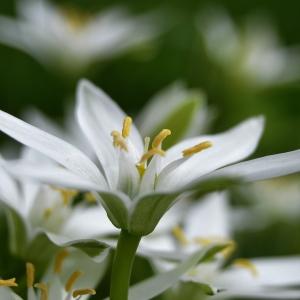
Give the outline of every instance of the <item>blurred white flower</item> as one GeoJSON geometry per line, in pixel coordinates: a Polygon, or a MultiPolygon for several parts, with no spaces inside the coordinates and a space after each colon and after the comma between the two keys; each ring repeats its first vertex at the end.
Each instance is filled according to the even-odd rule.
{"type": "MultiPolygon", "coordinates": [[[[39,266],[36,266],[31,263],[26,263],[27,285],[27,300],[35,300],[39,299],[48,300],[57,300],[88,299],[91,295],[95,295],[96,292],[93,288],[97,285],[107,268],[107,261],[105,262],[98,263],[94,261],[82,252],[74,249],[64,249],[58,252],[48,271],[44,275],[40,282],[36,282],[35,273],[39,266]]],[[[22,298],[15,294],[10,288],[18,285],[16,278],[0,281],[0,295],[1,299],[21,300],[22,298]]]]}
{"type": "MultiPolygon", "coordinates": [[[[23,226],[15,231],[18,234],[24,233],[25,236],[15,236],[14,238],[18,239],[22,238],[25,243],[21,246],[23,251],[28,246],[33,239],[40,233],[53,234],[66,237],[72,239],[91,238],[116,232],[108,219],[104,209],[97,205],[87,205],[87,201],[96,201],[91,194],[84,194],[82,203],[74,205],[74,199],[79,195],[77,191],[60,189],[55,187],[44,185],[25,178],[19,180],[19,183],[8,174],[4,167],[7,162],[1,159],[0,166],[0,201],[9,209],[8,211],[10,222],[13,222],[12,226],[23,226]]],[[[19,160],[20,162],[38,164],[41,168],[53,165],[52,162],[31,150],[23,152],[23,157],[19,160]]]]}
{"type": "Polygon", "coordinates": [[[99,160],[99,167],[94,163],[82,152],[70,144],[22,121],[2,111],[0,113],[0,129],[20,142],[42,153],[63,166],[46,166],[42,168],[36,164],[19,163],[6,165],[7,169],[16,176],[28,176],[50,184],[84,190],[98,192],[102,203],[114,225],[137,235],[146,235],[152,232],[163,215],[176,201],[178,197],[187,191],[193,191],[204,192],[208,189],[218,189],[219,185],[213,183],[222,178],[238,178],[245,181],[254,181],[294,173],[300,171],[300,150],[261,158],[240,163],[236,163],[252,154],[255,149],[263,131],[264,122],[262,117],[251,118],[222,134],[202,136],[187,139],[164,151],[162,145],[164,139],[171,134],[170,130],[164,129],[158,133],[150,145],[149,137],[143,140],[133,122],[105,93],[83,79],[78,86],[77,118],[81,128],[92,146],[99,160]]]}
{"type": "Polygon", "coordinates": [[[282,84],[294,81],[300,78],[300,53],[299,48],[294,47],[292,48],[284,47],[280,42],[277,34],[271,24],[265,19],[261,19],[256,17],[248,19],[243,29],[239,28],[225,11],[220,8],[211,8],[199,16],[198,27],[203,39],[209,58],[220,66],[229,74],[237,80],[241,81],[254,87],[267,87],[273,85],[282,84]]]}
{"type": "Polygon", "coordinates": [[[112,9],[90,16],[74,9],[56,6],[45,0],[24,0],[18,1],[17,10],[18,15],[16,20],[2,15],[0,18],[0,42],[7,45],[17,48],[31,55],[41,63],[49,66],[76,72],[81,70],[94,61],[108,59],[116,56],[130,49],[154,38],[160,31],[158,23],[154,21],[156,17],[155,15],[131,16],[125,9],[119,8],[112,9]]]}
{"type": "MultiPolygon", "coordinates": [[[[199,289],[203,285],[211,287],[206,292],[219,295],[218,298],[242,297],[253,297],[279,299],[297,299],[299,291],[290,287],[299,285],[300,281],[300,273],[298,272],[300,265],[300,257],[262,258],[257,258],[249,260],[245,259],[235,259],[228,267],[224,268],[224,258],[231,254],[235,247],[235,243],[231,239],[231,219],[232,217],[226,193],[213,193],[194,203],[190,204],[186,212],[181,207],[177,208],[183,212],[181,216],[177,215],[177,226],[173,228],[172,232],[162,232],[157,240],[155,237],[155,231],[153,237],[146,237],[141,243],[142,248],[148,249],[149,245],[156,244],[152,254],[152,263],[159,271],[171,269],[174,264],[171,259],[179,259],[181,254],[182,256],[210,244],[223,243],[228,243],[228,248],[223,251],[223,255],[217,256],[215,260],[199,264],[197,267],[189,271],[181,278],[182,282],[193,282],[199,285],[199,289]]],[[[169,217],[175,217],[170,214],[171,210],[165,217],[162,222],[167,222],[169,217]]]]}
{"type": "Polygon", "coordinates": [[[248,229],[257,230],[280,221],[288,223],[298,222],[300,215],[300,188],[299,177],[293,178],[281,178],[259,182],[252,184],[244,190],[240,191],[242,197],[243,197],[251,202],[251,206],[247,206],[247,208],[238,208],[235,213],[236,226],[240,229],[248,229]],[[254,220],[259,220],[259,222],[254,222],[254,220]]]}

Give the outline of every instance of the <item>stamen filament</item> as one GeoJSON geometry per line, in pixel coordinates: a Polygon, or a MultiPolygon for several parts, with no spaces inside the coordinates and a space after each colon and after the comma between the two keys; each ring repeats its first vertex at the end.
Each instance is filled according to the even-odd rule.
{"type": "Polygon", "coordinates": [[[56,256],[54,266],[54,272],[58,274],[61,273],[62,267],[62,265],[64,261],[69,254],[69,253],[70,252],[65,249],[61,250],[56,256]]]}
{"type": "Polygon", "coordinates": [[[139,163],[140,164],[142,164],[146,162],[155,155],[165,156],[163,155],[165,155],[165,151],[162,150],[157,148],[152,148],[152,149],[145,153],[142,157],[139,163]]]}
{"type": "Polygon", "coordinates": [[[26,264],[26,270],[27,284],[27,288],[32,288],[34,283],[35,275],[35,268],[33,264],[28,262],[26,264]]]}
{"type": "Polygon", "coordinates": [[[0,279],[0,286],[9,287],[16,287],[19,285],[16,282],[16,278],[10,278],[12,279],[3,280],[5,279],[0,279]]]}
{"type": "Polygon", "coordinates": [[[200,152],[211,147],[212,147],[212,143],[210,141],[206,141],[201,143],[200,143],[194,146],[189,148],[182,151],[183,157],[191,156],[192,155],[200,152]]]}
{"type": "Polygon", "coordinates": [[[73,295],[71,295],[75,298],[79,296],[86,295],[95,295],[96,293],[97,292],[93,289],[89,288],[84,288],[86,289],[78,289],[74,291],[73,290],[73,295]]]}
{"type": "Polygon", "coordinates": [[[256,267],[250,260],[246,259],[236,259],[233,263],[233,265],[243,268],[244,268],[250,271],[253,276],[256,277],[258,276],[258,271],[256,267]]]}
{"type": "Polygon", "coordinates": [[[40,300],[48,300],[48,286],[44,283],[37,283],[33,286],[36,288],[40,289],[41,293],[41,295],[40,300]]]}
{"type": "Polygon", "coordinates": [[[162,129],[164,130],[161,130],[159,134],[155,137],[152,143],[152,148],[161,148],[162,143],[167,137],[171,135],[171,130],[167,129],[162,129]]]}
{"type": "Polygon", "coordinates": [[[132,118],[127,116],[127,118],[126,116],[123,122],[122,135],[123,138],[127,138],[130,135],[132,123],[132,118]]]}
{"type": "Polygon", "coordinates": [[[78,279],[79,277],[83,275],[83,273],[79,271],[76,271],[72,273],[67,282],[65,286],[65,290],[68,292],[70,292],[72,289],[75,283],[78,279]]]}

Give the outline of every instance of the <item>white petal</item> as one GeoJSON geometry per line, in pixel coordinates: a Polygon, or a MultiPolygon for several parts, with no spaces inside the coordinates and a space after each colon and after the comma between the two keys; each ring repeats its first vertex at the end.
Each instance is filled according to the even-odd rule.
{"type": "Polygon", "coordinates": [[[289,152],[267,156],[260,158],[243,162],[226,167],[219,170],[213,173],[214,176],[224,175],[228,175],[240,177],[249,182],[254,181],[267,179],[296,173],[300,171],[300,150],[296,150],[289,152]]]}
{"type": "Polygon", "coordinates": [[[78,149],[64,141],[18,119],[0,110],[0,130],[7,134],[18,141],[42,153],[56,161],[86,180],[89,180],[102,187],[106,186],[105,180],[94,163],[78,149]]]}
{"type": "Polygon", "coordinates": [[[220,238],[225,240],[230,238],[229,217],[229,208],[227,200],[226,193],[214,193],[207,196],[203,200],[199,200],[199,203],[192,205],[186,217],[186,221],[184,225],[184,229],[187,236],[190,241],[197,237],[208,238],[220,238]]]}
{"type": "Polygon", "coordinates": [[[6,163],[5,167],[9,173],[11,173],[13,176],[22,180],[26,177],[35,181],[48,184],[53,185],[60,187],[64,187],[77,189],[91,191],[89,190],[95,191],[102,190],[100,185],[98,185],[93,182],[80,177],[73,173],[65,169],[58,166],[50,166],[45,165],[41,167],[41,165],[34,164],[30,164],[23,162],[10,162],[6,163]]]}
{"type": "Polygon", "coordinates": [[[19,192],[17,184],[4,168],[2,164],[4,162],[0,160],[0,200],[3,201],[9,206],[17,210],[18,212],[20,209],[20,204],[21,196],[19,192]]]}
{"type": "Polygon", "coordinates": [[[267,258],[255,259],[251,260],[257,268],[258,272],[258,279],[261,285],[270,286],[285,286],[283,285],[290,286],[295,285],[300,286],[300,256],[292,256],[290,257],[267,258]]]}
{"type": "Polygon", "coordinates": [[[264,125],[264,119],[261,117],[256,117],[245,121],[234,128],[222,134],[198,137],[186,140],[171,148],[167,152],[166,157],[163,161],[164,165],[168,168],[168,164],[178,160],[179,164],[176,168],[166,169],[167,173],[163,170],[159,177],[157,189],[162,190],[170,189],[176,187],[181,187],[197,178],[225,165],[227,165],[241,160],[253,153],[261,136],[264,125]],[[212,147],[201,152],[193,155],[187,159],[182,159],[182,151],[204,141],[208,141],[212,142],[212,147]]]}
{"type": "Polygon", "coordinates": [[[72,214],[66,222],[65,226],[62,230],[61,234],[70,237],[78,239],[83,238],[93,238],[111,234],[117,234],[118,231],[112,224],[109,220],[105,211],[102,207],[98,206],[96,207],[84,208],[80,207],[73,210],[72,214]]]}
{"type": "MultiPolygon", "coordinates": [[[[112,187],[116,187],[118,175],[118,161],[112,141],[111,132],[115,130],[121,131],[123,122],[126,115],[118,106],[115,102],[108,97],[104,92],[96,87],[86,80],[82,80],[78,85],[77,98],[77,115],[80,126],[88,138],[95,151],[106,174],[107,179],[112,187]]],[[[143,145],[142,140],[135,126],[132,126],[132,130],[128,141],[134,145],[132,150],[136,153],[131,153],[137,162],[143,152],[143,145]]]]}

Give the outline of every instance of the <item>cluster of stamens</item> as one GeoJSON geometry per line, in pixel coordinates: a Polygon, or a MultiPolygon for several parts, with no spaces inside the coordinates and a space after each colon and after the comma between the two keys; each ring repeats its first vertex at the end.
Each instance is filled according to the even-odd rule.
{"type": "MultiPolygon", "coordinates": [[[[187,246],[193,244],[197,244],[201,246],[207,246],[216,243],[225,243],[229,245],[221,252],[225,258],[229,258],[235,250],[236,249],[236,245],[235,241],[231,240],[223,239],[225,238],[215,237],[209,238],[197,237],[192,240],[189,240],[180,226],[176,226],[172,229],[172,233],[181,246],[187,246]]],[[[237,267],[243,268],[249,271],[254,277],[258,277],[258,271],[256,267],[250,260],[244,259],[237,259],[233,261],[233,265],[237,267]]],[[[192,272],[191,274],[197,275],[192,272]]]]}
{"type": "MultiPolygon", "coordinates": [[[[150,144],[150,137],[146,137],[144,141],[144,153],[139,161],[136,166],[142,177],[147,167],[148,161],[156,155],[163,156],[165,155],[165,151],[162,148],[162,143],[167,137],[171,135],[171,130],[167,129],[163,129],[155,136],[152,142],[150,150],[149,148],[150,144]]],[[[113,143],[114,147],[118,148],[127,152],[128,152],[128,147],[126,139],[129,137],[131,131],[132,123],[132,118],[128,117],[124,118],[122,130],[121,132],[115,130],[110,133],[113,138],[113,143]]],[[[204,141],[190,148],[183,150],[182,153],[183,157],[188,157],[200,152],[211,147],[212,143],[209,141],[204,141]]]]}
{"type": "MultiPolygon", "coordinates": [[[[74,299],[78,299],[82,296],[87,295],[95,295],[96,293],[94,289],[89,288],[77,289],[73,289],[75,282],[84,274],[80,271],[74,271],[68,279],[65,285],[64,290],[70,295],[65,299],[71,299],[69,298],[71,295],[74,299]]],[[[40,300],[49,300],[49,287],[47,283],[41,282],[35,283],[35,268],[33,264],[28,262],[26,265],[27,287],[29,289],[36,288],[40,290],[40,300]]],[[[64,260],[69,256],[69,252],[65,249],[58,253],[55,259],[54,266],[54,273],[58,275],[62,270],[64,260]]],[[[14,287],[18,286],[15,278],[6,280],[0,279],[0,286],[10,287],[14,287]]]]}

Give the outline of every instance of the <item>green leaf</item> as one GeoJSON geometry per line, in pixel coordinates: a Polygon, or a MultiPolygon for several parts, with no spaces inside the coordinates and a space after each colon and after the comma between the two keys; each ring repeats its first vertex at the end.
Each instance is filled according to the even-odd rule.
{"type": "MultiPolygon", "coordinates": [[[[205,261],[213,255],[214,255],[228,246],[229,245],[223,244],[225,245],[214,245],[200,250],[193,254],[187,259],[182,262],[175,268],[170,271],[159,274],[137,284],[130,288],[129,295],[129,300],[146,300],[151,299],[156,296],[162,293],[171,287],[179,281],[180,277],[190,269],[200,263],[205,261]]],[[[204,284],[202,287],[204,292],[206,291],[208,292],[214,289],[208,285],[204,284]]]]}
{"type": "Polygon", "coordinates": [[[118,228],[127,229],[128,225],[128,210],[125,203],[124,204],[124,199],[115,194],[101,192],[99,194],[101,198],[101,203],[105,209],[110,220],[113,224],[115,226],[118,228]]]}

